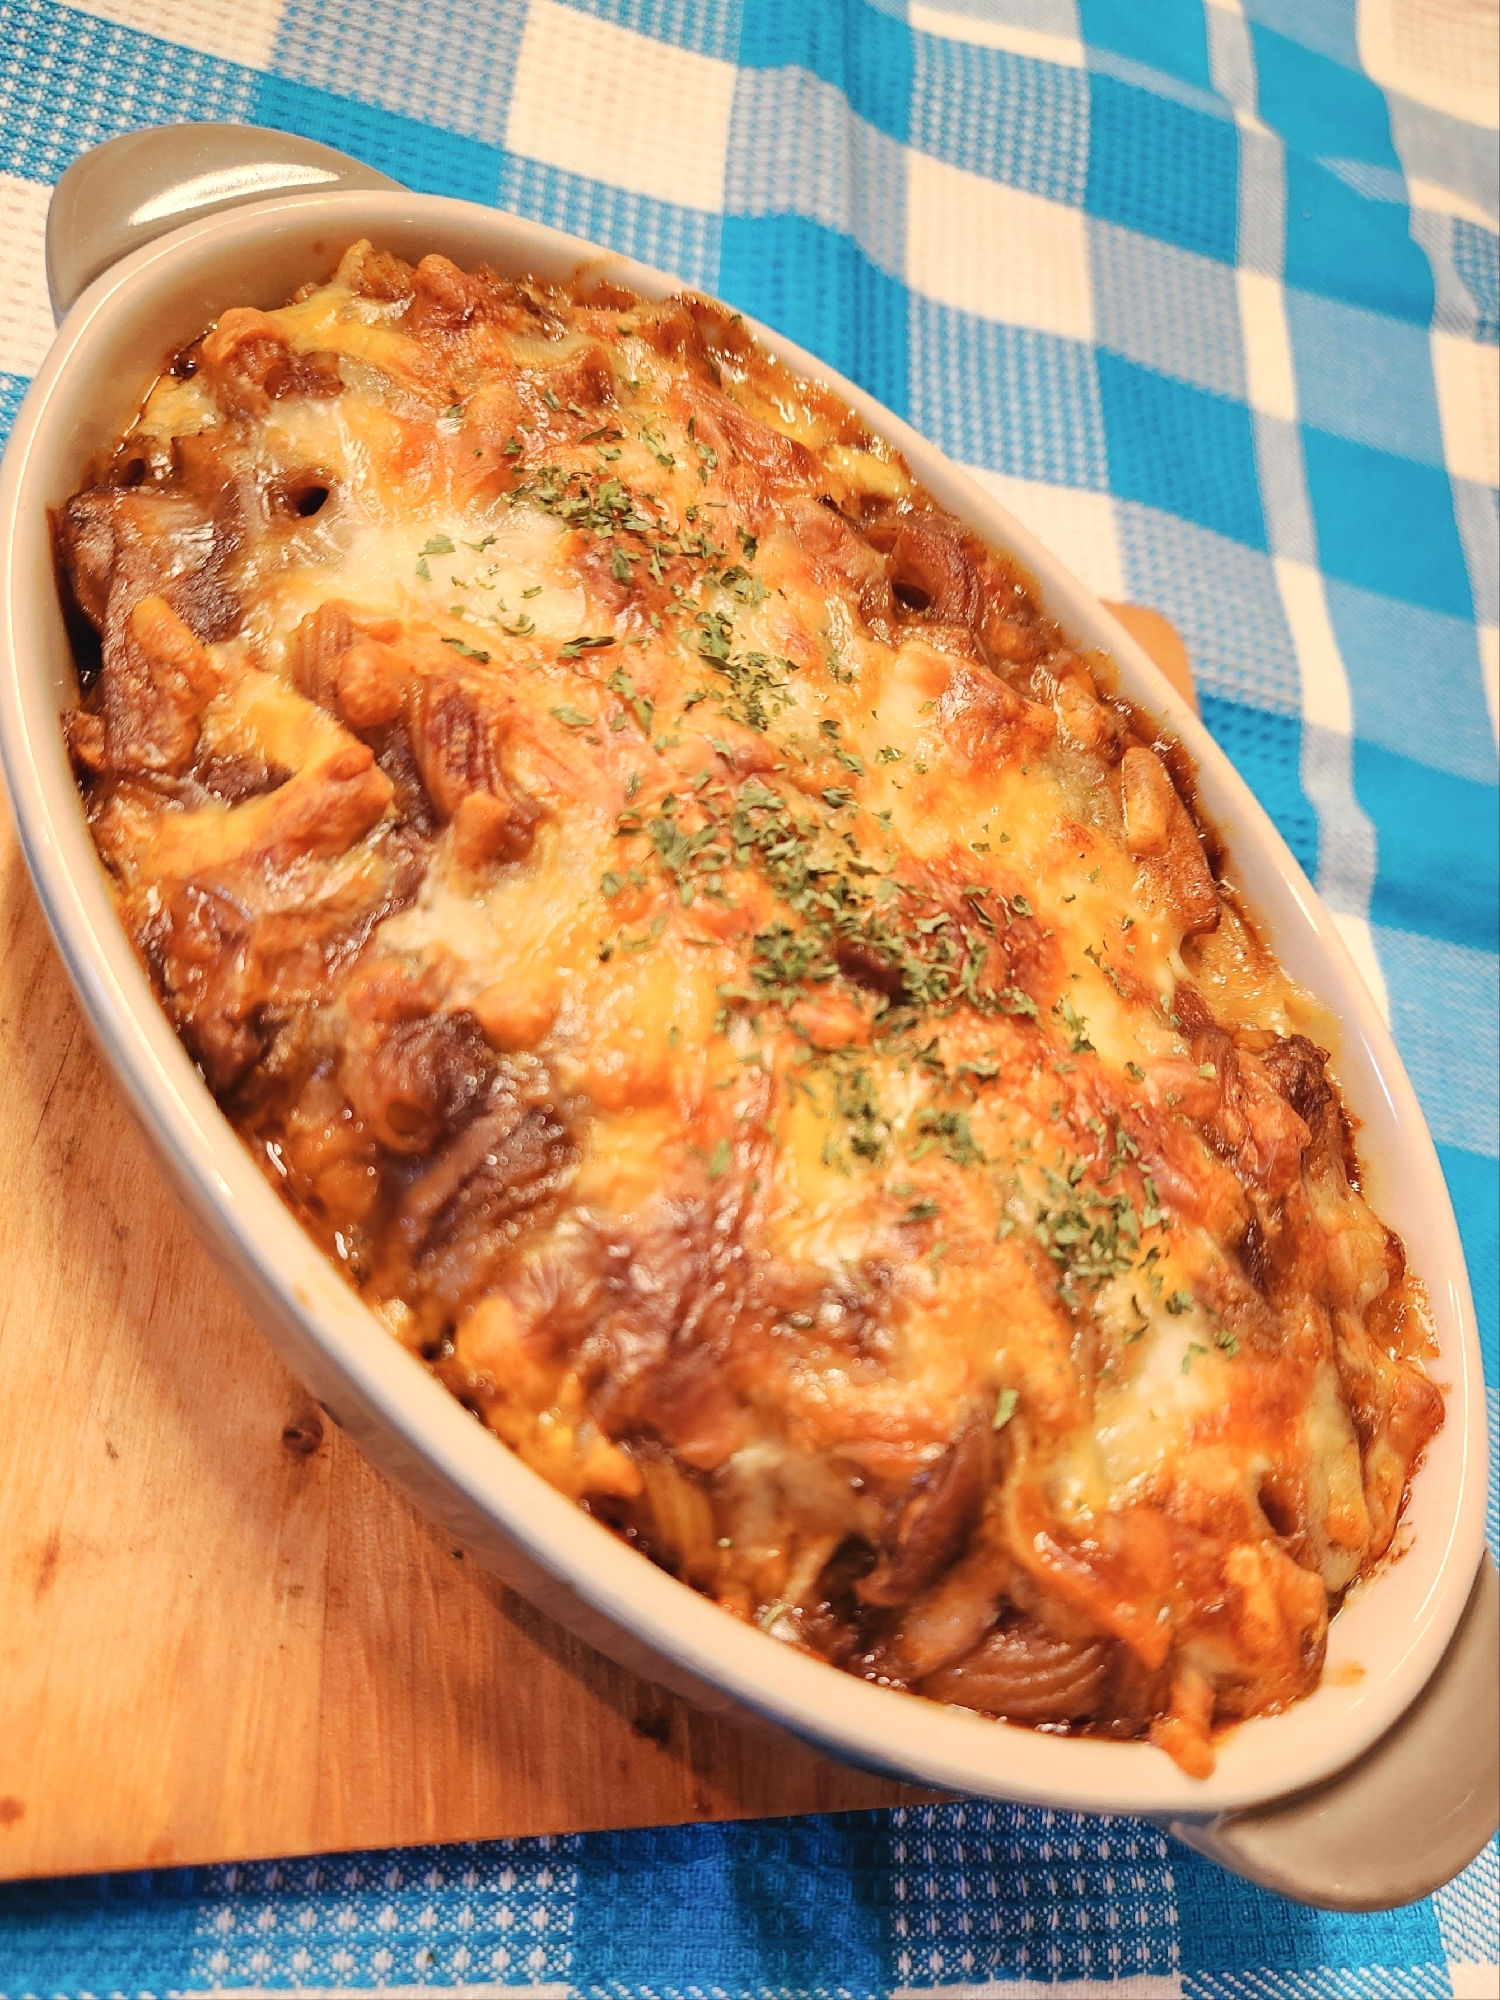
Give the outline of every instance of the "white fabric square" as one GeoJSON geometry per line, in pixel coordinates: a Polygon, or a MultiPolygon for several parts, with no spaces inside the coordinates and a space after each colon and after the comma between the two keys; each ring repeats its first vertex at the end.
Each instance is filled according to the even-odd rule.
{"type": "Polygon", "coordinates": [[[1495,216],[1463,193],[1435,182],[1407,175],[1406,190],[1412,207],[1431,211],[1471,222],[1492,232],[1496,228],[1495,216]]]}
{"type": "Polygon", "coordinates": [[[1110,495],[1025,479],[969,464],[964,470],[981,486],[1010,511],[1098,597],[1121,602],[1127,595],[1113,500],[1110,495]]]}
{"type": "Polygon", "coordinates": [[[1433,367],[1443,438],[1445,463],[1450,474],[1492,487],[1500,483],[1500,356],[1495,348],[1436,330],[1431,337],[1433,367]]]}
{"type": "Polygon", "coordinates": [[[1317,562],[1317,541],[1307,484],[1299,427],[1295,423],[1254,408],[1251,413],[1257,472],[1271,553],[1315,568],[1317,562]]]}
{"type": "Polygon", "coordinates": [[[532,0],[517,62],[505,140],[507,149],[558,169],[665,202],[714,212],[721,210],[736,70],[735,65],[655,40],[547,0],[532,0]]]}
{"type": "Polygon", "coordinates": [[[912,287],[957,310],[1082,341],[1091,341],[1094,330],[1085,219],[1080,210],[974,175],[914,151],[908,155],[907,280],[912,287]]]}
{"type": "Polygon", "coordinates": [[[1295,422],[1298,414],[1296,380],[1282,285],[1262,272],[1241,268],[1237,273],[1248,399],[1251,407],[1287,422],[1295,422]]]}
{"type": "Polygon", "coordinates": [[[166,5],[163,0],[70,0],[77,10],[157,38],[251,68],[268,69],[283,8],[283,0],[172,0],[166,5]]]}
{"type": "Polygon", "coordinates": [[[1495,8],[1473,0],[1359,0],[1357,36],[1360,60],[1370,78],[1382,88],[1398,93],[1440,112],[1493,130],[1500,122],[1494,81],[1500,58],[1500,21],[1495,8]]]}
{"type": "Polygon", "coordinates": [[[0,372],[29,378],[35,374],[52,341],[55,329],[49,308],[44,255],[45,221],[51,190],[47,185],[0,173],[0,268],[6,272],[6,284],[0,288],[0,372]]]}
{"type": "Polygon", "coordinates": [[[1315,885],[1329,911],[1366,917],[1377,873],[1377,835],[1375,825],[1357,797],[1354,786],[1352,736],[1304,724],[1298,777],[1304,795],[1316,811],[1318,827],[1315,885]]]}
{"type": "Polygon", "coordinates": [[[1352,704],[1347,674],[1330,617],[1322,574],[1310,565],[1279,557],[1274,560],[1278,586],[1296,648],[1301,678],[1302,719],[1307,726],[1347,737],[1352,729],[1352,704]]]}

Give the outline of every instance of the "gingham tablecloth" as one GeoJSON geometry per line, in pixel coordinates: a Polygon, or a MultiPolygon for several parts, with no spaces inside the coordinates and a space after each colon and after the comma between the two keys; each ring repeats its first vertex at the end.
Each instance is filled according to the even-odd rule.
{"type": "MultiPolygon", "coordinates": [[[[510,208],[681,272],[825,355],[967,464],[1103,595],[1161,607],[1188,639],[1208,724],[1258,792],[1333,910],[1389,1017],[1424,1104],[1457,1202],[1496,1383],[1497,406],[1496,0],[628,0],[0,0],[0,427],[7,424],[50,339],[41,236],[50,183],[81,149],[136,125],[189,118],[257,121],[332,142],[413,186],[510,208]]],[[[0,1890],[0,1999],[212,1990],[524,1988],[564,1996],[885,1996],[897,1993],[1327,1996],[1500,1996],[1495,1851],[1431,1900],[1387,1916],[1340,1918],[1307,1911],[1233,1881],[1143,1824],[979,1804],[858,1816],[282,1862],[0,1890]]]]}

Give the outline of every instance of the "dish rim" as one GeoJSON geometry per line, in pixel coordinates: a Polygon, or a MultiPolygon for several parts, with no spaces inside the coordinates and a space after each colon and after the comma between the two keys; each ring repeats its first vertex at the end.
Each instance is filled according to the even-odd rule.
{"type": "MultiPolygon", "coordinates": [[[[327,1398],[381,1468],[503,1571],[511,1554],[566,1618],[569,1594],[664,1665],[846,1760],[920,1784],[1071,1809],[1203,1818],[1301,1790],[1348,1765],[1397,1721],[1437,1666],[1464,1608],[1481,1551],[1488,1472],[1478,1337],[1458,1233],[1435,1149],[1392,1039],[1337,929],[1275,828],[1201,722],[1114,618],[1002,505],[912,428],[803,348],[747,318],[749,329],[789,366],[829,385],[904,453],[915,477],[986,539],[1017,557],[1072,640],[1110,654],[1122,689],[1180,738],[1197,765],[1200,798],[1229,847],[1232,874],[1286,969],[1314,991],[1341,1023],[1335,1073],[1367,1136],[1361,1152],[1377,1210],[1399,1230],[1433,1300],[1448,1414],[1411,1491],[1400,1559],[1388,1559],[1335,1619],[1322,1686],[1285,1712],[1226,1731],[1213,1777],[1193,1781],[1150,1745],[1043,1735],[862,1682],[742,1624],[623,1544],[518,1460],[395,1342],[278,1200],[177,1039],[119,922],[87,829],[56,719],[73,671],[52,584],[44,508],[74,491],[84,456],[117,431],[149,378],[131,367],[113,434],[80,411],[111,393],[111,350],[198,285],[227,305],[263,299],[264,285],[234,274],[257,255],[325,275],[332,256],[361,235],[558,277],[582,267],[656,298],[694,286],[557,230],[450,197],[357,191],[273,198],[195,221],[141,248],[97,278],[73,306],[19,410],[0,473],[0,749],[21,845],[46,916],[99,1046],[206,1243],[295,1371],[327,1398]]],[[[198,328],[161,325],[153,364],[198,328]]]]}

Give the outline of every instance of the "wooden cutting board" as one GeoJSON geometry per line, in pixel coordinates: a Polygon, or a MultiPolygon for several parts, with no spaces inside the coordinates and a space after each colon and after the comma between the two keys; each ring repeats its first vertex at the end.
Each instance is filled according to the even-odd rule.
{"type": "MultiPolygon", "coordinates": [[[[192,1237],[111,1084],[77,1011],[0,803],[0,1878],[887,1805],[927,1796],[835,1766],[784,1737],[742,1734],[607,1662],[487,1576],[383,1482],[280,1364],[192,1237]]],[[[1131,618],[1139,637],[1185,673],[1185,654],[1166,622],[1147,612],[1131,618]]]]}

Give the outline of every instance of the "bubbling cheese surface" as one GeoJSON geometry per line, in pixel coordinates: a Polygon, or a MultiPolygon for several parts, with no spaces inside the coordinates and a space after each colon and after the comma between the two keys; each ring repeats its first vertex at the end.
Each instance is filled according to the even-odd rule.
{"type": "Polygon", "coordinates": [[[359,243],[331,279],[275,313],[233,308],[155,383],[130,434],[58,523],[64,573],[103,650],[68,737],[123,920],[207,1082],[288,1203],[400,1338],[529,1465],[726,1610],[864,1677],[1018,1722],[1154,1739],[1193,1772],[1211,1769],[1214,1727],[1291,1701],[1317,1683],[1330,1607],[1388,1548],[1412,1469],[1442,1410],[1422,1365],[1428,1321],[1397,1241],[1369,1210],[1311,1000],[1285,978],[1204,843],[1185,761],[1045,616],[1025,575],[943,512],[839,399],[772,362],[727,311],[690,295],[654,305],[607,286],[515,284],[429,256],[415,269],[359,243]]]}

